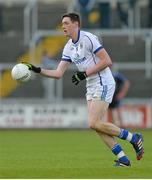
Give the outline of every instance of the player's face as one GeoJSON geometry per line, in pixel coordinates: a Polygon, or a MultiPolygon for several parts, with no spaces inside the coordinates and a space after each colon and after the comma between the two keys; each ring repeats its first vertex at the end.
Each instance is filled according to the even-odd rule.
{"type": "Polygon", "coordinates": [[[63,31],[65,36],[70,37],[71,37],[74,32],[75,32],[78,27],[78,23],[76,22],[72,22],[70,18],[69,17],[65,17],[64,19],[63,17],[62,24],[63,31]]]}

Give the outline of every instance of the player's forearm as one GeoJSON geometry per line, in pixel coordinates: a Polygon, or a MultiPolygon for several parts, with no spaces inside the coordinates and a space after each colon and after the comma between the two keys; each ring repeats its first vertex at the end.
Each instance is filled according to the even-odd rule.
{"type": "Polygon", "coordinates": [[[65,61],[61,61],[58,66],[56,70],[49,70],[41,68],[41,73],[40,71],[41,75],[42,75],[46,77],[55,78],[56,79],[60,79],[63,75],[65,71],[66,71],[70,64],[70,62],[65,61]]]}
{"type": "Polygon", "coordinates": [[[59,79],[63,76],[62,75],[58,70],[49,70],[41,68],[41,73],[40,74],[46,77],[57,79],[59,79]]]}
{"type": "Polygon", "coordinates": [[[108,60],[101,60],[96,64],[92,67],[86,70],[87,77],[88,76],[89,76],[93,74],[95,74],[99,72],[107,67],[108,67],[112,65],[112,63],[110,59],[108,60]]]}
{"type": "Polygon", "coordinates": [[[111,66],[112,64],[111,58],[110,57],[106,51],[107,50],[104,49],[100,50],[100,51],[96,53],[96,55],[99,59],[99,62],[92,67],[86,70],[87,77],[88,76],[89,76],[93,74],[95,74],[99,72],[107,67],[111,66]]]}

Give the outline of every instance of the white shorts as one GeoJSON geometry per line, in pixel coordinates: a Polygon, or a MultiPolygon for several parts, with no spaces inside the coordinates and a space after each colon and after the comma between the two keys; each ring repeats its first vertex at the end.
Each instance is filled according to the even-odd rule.
{"type": "Polygon", "coordinates": [[[104,101],[110,103],[112,102],[112,100],[115,90],[115,84],[110,84],[112,85],[102,85],[104,86],[98,85],[94,87],[91,87],[87,88],[86,98],[88,101],[91,100],[99,100],[104,101]]]}

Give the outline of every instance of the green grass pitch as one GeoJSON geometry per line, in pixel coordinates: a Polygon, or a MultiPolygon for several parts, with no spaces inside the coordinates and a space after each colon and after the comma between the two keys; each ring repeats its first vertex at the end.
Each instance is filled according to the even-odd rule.
{"type": "Polygon", "coordinates": [[[132,147],[127,141],[119,140],[122,146],[126,153],[130,158],[132,165],[133,166],[125,168],[123,167],[113,167],[113,161],[115,157],[107,147],[102,143],[100,139],[96,134],[96,133],[90,130],[20,130],[0,130],[0,178],[46,178],[76,178],[85,178],[89,179],[102,178],[137,178],[152,178],[152,144],[151,139],[152,135],[152,131],[148,130],[142,131],[144,137],[144,141],[145,151],[144,158],[140,161],[136,160],[134,151],[132,147]]]}

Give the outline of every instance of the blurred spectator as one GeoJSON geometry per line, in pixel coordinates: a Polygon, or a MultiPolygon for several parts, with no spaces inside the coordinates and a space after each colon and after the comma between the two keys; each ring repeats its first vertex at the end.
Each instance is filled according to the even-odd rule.
{"type": "Polygon", "coordinates": [[[76,11],[77,9],[80,13],[81,17],[81,23],[82,21],[81,26],[83,28],[89,28],[90,26],[89,20],[89,16],[93,8],[96,1],[97,0],[76,0],[76,11]]]}
{"type": "Polygon", "coordinates": [[[118,13],[121,23],[122,27],[127,27],[128,25],[128,14],[126,10],[124,10],[123,4],[120,2],[118,2],[117,5],[117,9],[118,13]]]}
{"type": "Polygon", "coordinates": [[[120,106],[121,108],[123,98],[126,96],[130,86],[130,83],[128,79],[121,73],[117,72],[113,72],[113,76],[115,80],[116,84],[116,87],[112,102],[111,103],[109,106],[109,111],[111,111],[110,114],[111,112],[112,120],[113,122],[121,127],[122,127],[122,121],[120,111],[120,106]]]}
{"type": "MultiPolygon", "coordinates": [[[[54,100],[55,98],[55,80],[51,78],[43,78],[44,95],[45,98],[49,100],[54,100]]],[[[41,67],[45,68],[46,69],[54,69],[56,65],[54,58],[53,60],[52,58],[45,49],[42,53],[42,58],[41,67]]]]}
{"type": "Polygon", "coordinates": [[[0,3],[0,32],[3,32],[3,7],[0,3]]]}
{"type": "Polygon", "coordinates": [[[42,60],[42,64],[43,68],[50,69],[54,68],[56,65],[56,63],[54,59],[53,60],[50,54],[49,56],[49,54],[45,49],[42,53],[42,58],[41,58],[42,60]]]}
{"type": "Polygon", "coordinates": [[[149,17],[148,27],[152,28],[152,0],[149,0],[149,9],[148,10],[149,16],[148,19],[149,17]]]}
{"type": "Polygon", "coordinates": [[[100,14],[99,9],[95,8],[94,8],[89,15],[89,27],[92,28],[100,28],[101,24],[100,26],[100,14]]]}
{"type": "Polygon", "coordinates": [[[99,5],[100,19],[100,27],[103,28],[110,28],[110,3],[108,2],[99,2],[98,5],[99,3],[98,7],[99,5]]]}
{"type": "Polygon", "coordinates": [[[121,22],[121,26],[126,28],[127,26],[128,28],[128,10],[129,8],[134,9],[135,5],[135,4],[137,0],[128,0],[128,2],[127,3],[121,2],[117,2],[117,6],[118,14],[119,17],[121,22]]]}

